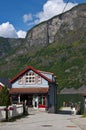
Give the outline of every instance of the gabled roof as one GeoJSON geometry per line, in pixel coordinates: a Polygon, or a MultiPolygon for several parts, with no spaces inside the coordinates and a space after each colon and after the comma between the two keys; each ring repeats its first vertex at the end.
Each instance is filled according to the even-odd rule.
{"type": "Polygon", "coordinates": [[[74,87],[70,88],[65,88],[60,91],[60,94],[81,94],[85,95],[86,93],[86,86],[84,84],[83,86],[77,89],[73,88],[74,87]]]}
{"type": "Polygon", "coordinates": [[[8,79],[6,78],[0,78],[0,84],[1,86],[5,86],[9,88],[11,88],[11,85],[8,79]]]}
{"type": "Polygon", "coordinates": [[[49,74],[54,76],[56,79],[56,75],[54,73],[50,72],[43,71],[39,70],[36,70],[40,73],[49,74]]]}
{"type": "Polygon", "coordinates": [[[83,96],[86,97],[86,93],[84,93],[83,96]]]}
{"type": "Polygon", "coordinates": [[[33,71],[40,76],[49,82],[52,83],[53,81],[39,72],[39,71],[35,69],[31,66],[28,66],[18,74],[12,79],[11,78],[10,83],[12,83],[18,79],[18,78],[24,74],[29,70],[32,70],[33,71]]]}
{"type": "Polygon", "coordinates": [[[38,72],[48,74],[54,75],[54,73],[44,71],[38,70],[37,69],[38,72]]]}
{"type": "Polygon", "coordinates": [[[1,90],[3,86],[4,88],[4,83],[3,85],[0,81],[0,90],[1,90]]]}
{"type": "Polygon", "coordinates": [[[3,88],[4,84],[0,82],[0,86],[2,86],[3,88]]]}

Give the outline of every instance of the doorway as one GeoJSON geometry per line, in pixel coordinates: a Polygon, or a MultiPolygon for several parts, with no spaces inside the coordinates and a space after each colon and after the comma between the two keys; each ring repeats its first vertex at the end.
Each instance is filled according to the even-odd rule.
{"type": "Polygon", "coordinates": [[[38,96],[34,95],[33,98],[33,107],[34,109],[38,109],[38,96]]]}
{"type": "Polygon", "coordinates": [[[33,107],[33,101],[32,103],[33,99],[33,95],[29,95],[31,96],[28,96],[28,107],[33,107]]]}

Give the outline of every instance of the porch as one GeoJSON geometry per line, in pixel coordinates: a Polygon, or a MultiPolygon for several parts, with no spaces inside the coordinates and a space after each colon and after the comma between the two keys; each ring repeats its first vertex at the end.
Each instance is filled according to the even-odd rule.
{"type": "Polygon", "coordinates": [[[47,95],[45,94],[12,94],[11,96],[12,104],[23,104],[28,107],[29,110],[39,110],[37,109],[41,110],[46,111],[47,105],[47,95]]]}

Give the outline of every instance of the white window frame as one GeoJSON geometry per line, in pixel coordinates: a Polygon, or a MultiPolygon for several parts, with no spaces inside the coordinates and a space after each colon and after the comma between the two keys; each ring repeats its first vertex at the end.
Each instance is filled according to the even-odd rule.
{"type": "Polygon", "coordinates": [[[23,78],[21,77],[19,77],[18,84],[21,85],[23,84],[23,78]]]}
{"type": "Polygon", "coordinates": [[[27,72],[25,76],[25,82],[26,86],[28,84],[35,84],[36,80],[36,76],[34,72],[27,72]]]}
{"type": "Polygon", "coordinates": [[[42,80],[41,76],[37,75],[37,82],[38,84],[42,84],[42,80]]]}

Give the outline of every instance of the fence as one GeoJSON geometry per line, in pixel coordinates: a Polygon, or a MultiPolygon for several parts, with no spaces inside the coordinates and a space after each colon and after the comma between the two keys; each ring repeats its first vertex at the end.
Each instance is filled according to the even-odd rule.
{"type": "MultiPolygon", "coordinates": [[[[11,105],[13,106],[9,106],[8,109],[8,118],[11,119],[9,118],[15,117],[19,115],[23,114],[23,105],[11,105]]],[[[0,121],[5,120],[6,116],[6,107],[4,106],[0,106],[0,121]]]]}

